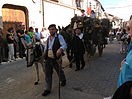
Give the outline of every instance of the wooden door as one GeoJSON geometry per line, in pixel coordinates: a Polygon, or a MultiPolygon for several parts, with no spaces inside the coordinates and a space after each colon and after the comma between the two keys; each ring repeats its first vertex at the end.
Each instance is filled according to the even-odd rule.
{"type": "Polygon", "coordinates": [[[3,32],[6,33],[7,33],[8,28],[12,27],[16,29],[17,31],[17,27],[18,25],[23,23],[24,25],[25,23],[25,14],[23,10],[17,9],[6,8],[2,8],[2,13],[3,27],[3,32]]]}

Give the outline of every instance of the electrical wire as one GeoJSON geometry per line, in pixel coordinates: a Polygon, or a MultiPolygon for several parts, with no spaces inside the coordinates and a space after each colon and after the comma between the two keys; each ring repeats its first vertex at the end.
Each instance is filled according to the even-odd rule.
{"type": "Polygon", "coordinates": [[[122,8],[131,7],[132,5],[128,5],[126,6],[118,7],[114,7],[104,8],[107,9],[111,9],[122,8]]]}

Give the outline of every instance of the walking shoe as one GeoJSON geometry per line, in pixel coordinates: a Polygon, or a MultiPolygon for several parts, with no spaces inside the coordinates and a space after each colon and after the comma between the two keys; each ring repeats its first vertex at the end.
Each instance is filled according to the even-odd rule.
{"type": "Polygon", "coordinates": [[[46,96],[50,94],[51,92],[49,90],[45,90],[42,94],[42,96],[46,96]]]}
{"type": "Polygon", "coordinates": [[[21,58],[23,58],[23,56],[18,57],[21,58]]]}
{"type": "Polygon", "coordinates": [[[10,60],[9,58],[8,62],[12,62],[11,58],[10,60]]]}
{"type": "Polygon", "coordinates": [[[72,64],[71,65],[70,63],[69,68],[72,68],[72,64]]]}
{"type": "Polygon", "coordinates": [[[38,84],[37,80],[34,84],[34,85],[38,85],[38,84]]]}
{"type": "Polygon", "coordinates": [[[81,69],[75,69],[75,71],[79,71],[81,69]]]}
{"type": "Polygon", "coordinates": [[[62,81],[61,84],[61,86],[65,86],[66,85],[66,81],[62,81]]]}
{"type": "Polygon", "coordinates": [[[82,65],[81,69],[83,69],[85,66],[86,65],[82,65]]]}
{"type": "Polygon", "coordinates": [[[13,57],[12,61],[16,61],[15,57],[14,59],[13,57]]]}

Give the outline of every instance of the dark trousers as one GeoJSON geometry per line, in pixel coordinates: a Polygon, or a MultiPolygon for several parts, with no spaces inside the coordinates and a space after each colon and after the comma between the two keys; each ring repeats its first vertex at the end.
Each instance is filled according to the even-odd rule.
{"type": "Polygon", "coordinates": [[[60,78],[60,81],[66,81],[65,75],[63,69],[62,71],[61,65],[60,67],[58,63],[55,59],[47,58],[45,65],[45,70],[44,68],[45,76],[45,80],[46,84],[45,82],[46,91],[47,90],[51,91],[52,85],[52,80],[53,68],[54,68],[60,78]],[[60,71],[60,76],[59,73],[59,69],[60,71]]]}
{"type": "Polygon", "coordinates": [[[3,60],[3,48],[0,48],[0,64],[3,60]]]}
{"type": "Polygon", "coordinates": [[[22,58],[23,58],[25,50],[23,45],[21,41],[17,44],[19,44],[19,57],[22,58]]]}
{"type": "Polygon", "coordinates": [[[15,46],[18,46],[14,44],[14,54],[15,60],[17,57],[17,47],[15,46]]]}
{"type": "Polygon", "coordinates": [[[75,60],[76,64],[76,69],[80,69],[80,64],[83,66],[85,66],[84,55],[85,54],[78,53],[74,53],[75,60]]]}

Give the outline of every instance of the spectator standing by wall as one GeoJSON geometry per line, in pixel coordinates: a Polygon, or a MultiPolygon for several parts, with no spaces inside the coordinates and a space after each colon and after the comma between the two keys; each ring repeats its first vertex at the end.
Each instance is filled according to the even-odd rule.
{"type": "Polygon", "coordinates": [[[0,65],[3,59],[3,37],[2,28],[0,28],[0,65]]]}
{"type": "Polygon", "coordinates": [[[32,44],[30,43],[32,42],[30,37],[27,30],[26,32],[25,30],[25,39],[24,37],[26,44],[25,46],[27,47],[32,44]]]}
{"type": "Polygon", "coordinates": [[[14,57],[16,60],[17,56],[18,43],[19,42],[17,34],[15,28],[13,29],[14,37],[14,57]]]}
{"type": "Polygon", "coordinates": [[[35,28],[35,31],[36,41],[40,41],[40,33],[38,32],[38,28],[35,28]]]}
{"type": "Polygon", "coordinates": [[[42,28],[42,31],[40,33],[41,43],[44,47],[46,44],[47,39],[50,34],[49,33],[46,29],[47,28],[42,28]]]}
{"type": "Polygon", "coordinates": [[[31,39],[33,38],[33,35],[35,35],[34,30],[34,28],[33,27],[29,27],[29,29],[28,33],[31,39]]]}
{"type": "Polygon", "coordinates": [[[9,28],[8,31],[7,35],[6,36],[9,50],[8,53],[8,58],[9,62],[10,62],[15,59],[14,56],[14,39],[13,28],[9,28]]]}
{"type": "Polygon", "coordinates": [[[20,25],[19,24],[18,29],[16,32],[19,40],[18,44],[19,46],[19,57],[22,58],[23,58],[24,54],[24,47],[22,43],[21,38],[24,38],[24,31],[22,25],[20,25]]]}

